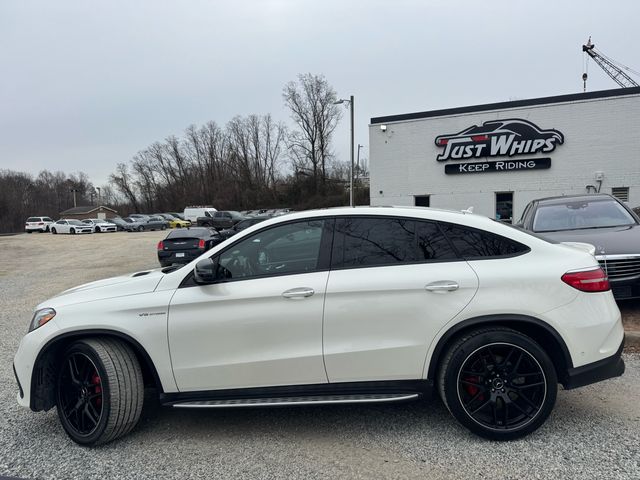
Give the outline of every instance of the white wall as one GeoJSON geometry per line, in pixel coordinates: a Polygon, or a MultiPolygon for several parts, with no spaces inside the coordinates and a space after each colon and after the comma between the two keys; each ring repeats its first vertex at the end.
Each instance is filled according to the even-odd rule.
{"type": "MultiPolygon", "coordinates": [[[[370,125],[369,135],[370,141],[371,205],[414,205],[414,195],[429,194],[431,207],[459,209],[474,206],[474,212],[494,217],[495,209],[495,192],[514,191],[514,218],[518,219],[529,200],[548,196],[586,193],[585,185],[596,184],[593,174],[597,171],[605,172],[601,193],[611,193],[611,187],[630,187],[629,205],[633,207],[640,206],[640,94],[625,96],[487,111],[388,123],[386,132],[381,131],[379,124],[370,125]],[[551,157],[551,169],[540,170],[444,175],[444,164],[453,161],[439,162],[435,159],[442,150],[434,144],[435,136],[455,133],[473,125],[480,125],[486,121],[507,118],[521,118],[532,122],[542,129],[556,129],[564,134],[564,143],[550,153],[517,156],[512,159],[551,157]]],[[[491,158],[499,161],[507,157],[491,158]]]]}

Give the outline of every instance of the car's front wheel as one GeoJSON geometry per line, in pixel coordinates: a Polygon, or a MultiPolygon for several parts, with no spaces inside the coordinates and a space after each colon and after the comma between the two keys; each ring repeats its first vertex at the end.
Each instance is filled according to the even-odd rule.
{"type": "Polygon", "coordinates": [[[145,227],[143,226],[139,226],[138,228],[138,232],[139,231],[141,232],[145,230],[145,227]]]}
{"type": "Polygon", "coordinates": [[[56,228],[51,228],[51,233],[53,234],[57,234],[57,232],[56,228]]]}
{"type": "Polygon", "coordinates": [[[95,445],[105,443],[126,434],[135,427],[140,417],[144,396],[144,385],[141,369],[134,353],[128,345],[116,339],[95,338],[81,340],[74,343],[66,350],[59,366],[57,386],[57,411],[63,427],[72,440],[82,445],[95,445]]]}
{"type": "Polygon", "coordinates": [[[70,229],[70,234],[76,234],[76,230],[73,228],[70,229]]]}
{"type": "Polygon", "coordinates": [[[542,425],[549,415],[555,403],[557,392],[557,377],[555,369],[548,355],[534,340],[523,334],[507,328],[495,327],[474,330],[462,336],[450,347],[441,364],[438,377],[438,386],[440,395],[448,409],[460,423],[478,435],[495,440],[509,440],[527,435],[542,425]]]}

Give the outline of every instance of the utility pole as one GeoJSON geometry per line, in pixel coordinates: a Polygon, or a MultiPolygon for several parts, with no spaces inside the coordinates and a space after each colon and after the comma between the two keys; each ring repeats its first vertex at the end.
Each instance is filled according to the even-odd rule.
{"type": "Polygon", "coordinates": [[[74,208],[77,207],[76,198],[76,192],[79,190],[75,189],[70,189],[70,193],[71,191],[73,195],[73,200],[74,208]]]}
{"type": "Polygon", "coordinates": [[[350,108],[350,183],[349,181],[350,189],[350,206],[353,207],[354,205],[353,187],[354,169],[354,97],[352,94],[349,99],[339,99],[332,103],[336,105],[348,103],[350,108]]]}
{"type": "Polygon", "coordinates": [[[351,146],[351,158],[350,181],[350,206],[354,208],[354,97],[352,94],[350,97],[350,116],[351,134],[351,138],[350,142],[351,146]]]}

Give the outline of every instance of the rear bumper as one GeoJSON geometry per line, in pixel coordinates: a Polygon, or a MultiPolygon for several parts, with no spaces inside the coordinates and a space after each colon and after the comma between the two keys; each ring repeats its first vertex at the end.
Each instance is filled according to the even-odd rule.
{"type": "Polygon", "coordinates": [[[567,381],[563,384],[565,389],[572,389],[595,383],[607,379],[620,376],[625,372],[625,365],[621,355],[624,347],[624,338],[615,354],[604,359],[575,368],[572,368],[567,371],[567,381]]]}
{"type": "Polygon", "coordinates": [[[161,264],[185,264],[190,262],[204,253],[204,250],[198,249],[191,250],[163,251],[158,251],[158,259],[161,264]],[[175,255],[179,253],[185,254],[184,256],[178,257],[175,255]]]}

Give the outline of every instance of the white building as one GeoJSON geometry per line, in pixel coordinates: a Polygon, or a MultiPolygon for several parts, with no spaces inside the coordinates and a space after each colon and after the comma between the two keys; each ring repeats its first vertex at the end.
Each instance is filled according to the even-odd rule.
{"type": "Polygon", "coordinates": [[[463,210],[473,205],[475,213],[503,219],[518,219],[527,203],[536,198],[598,191],[613,194],[628,202],[631,207],[640,206],[640,87],[601,91],[372,118],[369,131],[370,145],[371,205],[416,205],[463,210]]]}

